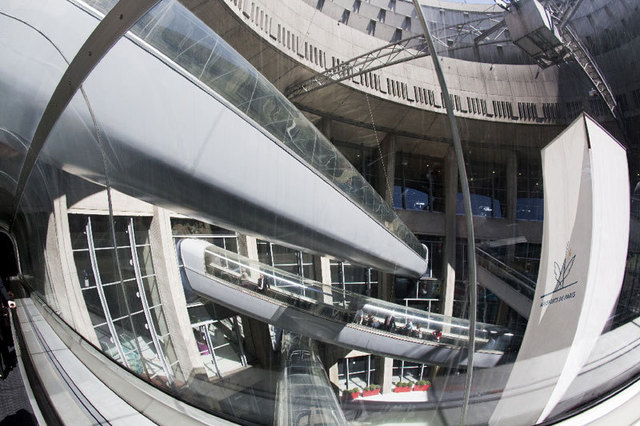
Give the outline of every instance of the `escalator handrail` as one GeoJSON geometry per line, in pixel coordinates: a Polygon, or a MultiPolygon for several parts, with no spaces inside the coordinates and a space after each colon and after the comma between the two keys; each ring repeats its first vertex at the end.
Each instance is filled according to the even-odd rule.
{"type": "MultiPolygon", "coordinates": [[[[287,286],[298,287],[305,292],[309,291],[319,298],[327,297],[336,298],[344,302],[345,307],[341,310],[346,318],[353,317],[356,312],[353,306],[361,307],[368,314],[373,312],[383,318],[392,314],[401,323],[408,324],[410,320],[426,327],[420,330],[425,332],[425,337],[432,329],[446,332],[445,337],[456,338],[463,338],[468,331],[468,324],[464,325],[464,320],[424,311],[383,301],[347,291],[328,284],[323,284],[310,279],[301,277],[223,249],[214,245],[208,245],[205,249],[205,270],[210,273],[210,267],[231,275],[237,280],[242,275],[242,271],[247,272],[246,277],[251,285],[255,287],[256,274],[261,274],[272,279],[274,287],[287,292],[305,302],[326,305],[334,310],[340,306],[311,298],[306,295],[298,295],[275,284],[283,281],[287,286]],[[220,260],[214,265],[207,260],[206,253],[220,260]],[[451,333],[452,329],[461,329],[459,334],[451,333]],[[325,291],[328,286],[331,291],[325,291]],[[229,264],[236,265],[229,268],[229,264]]],[[[478,323],[476,329],[476,335],[495,337],[501,335],[512,335],[506,328],[489,324],[478,323]]]]}
{"type": "Polygon", "coordinates": [[[508,278],[517,281],[517,285],[523,287],[531,299],[535,293],[536,283],[527,276],[516,270],[480,248],[476,248],[476,252],[480,254],[480,258],[488,261],[493,266],[497,266],[499,271],[508,274],[508,278]]]}

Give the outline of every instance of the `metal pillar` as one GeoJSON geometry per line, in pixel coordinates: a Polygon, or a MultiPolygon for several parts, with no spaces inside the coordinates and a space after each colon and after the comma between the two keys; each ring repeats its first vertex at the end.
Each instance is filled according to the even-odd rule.
{"type": "Polygon", "coordinates": [[[443,279],[441,293],[442,306],[441,307],[441,313],[448,316],[453,316],[453,310],[455,287],[455,274],[457,234],[456,217],[456,210],[458,187],[458,173],[454,150],[450,148],[445,157],[445,231],[443,257],[443,279]]]}
{"type": "Polygon", "coordinates": [[[475,251],[475,241],[469,188],[459,132],[443,72],[420,4],[418,0],[413,0],[414,6],[421,23],[438,78],[444,99],[452,135],[462,189],[467,231],[468,246],[467,250],[469,273],[469,319],[470,323],[467,373],[461,419],[461,424],[465,424],[470,394],[473,371],[473,361],[475,349],[475,333],[477,294],[476,264],[475,251]]]}

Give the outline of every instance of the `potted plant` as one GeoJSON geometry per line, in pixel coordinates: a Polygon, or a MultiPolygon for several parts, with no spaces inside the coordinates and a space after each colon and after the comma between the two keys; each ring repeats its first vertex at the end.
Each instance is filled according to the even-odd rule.
{"type": "Polygon", "coordinates": [[[431,385],[431,382],[428,380],[420,380],[416,382],[413,389],[415,391],[425,391],[429,389],[431,385]]]}
{"type": "Polygon", "coordinates": [[[356,399],[359,396],[360,392],[359,388],[355,387],[353,389],[349,389],[345,390],[343,394],[346,398],[350,398],[352,400],[356,399]]]}
{"type": "Polygon", "coordinates": [[[378,395],[380,392],[381,386],[376,384],[372,384],[364,388],[363,395],[365,397],[369,396],[378,395]]]}
{"type": "Polygon", "coordinates": [[[407,382],[397,382],[395,386],[394,391],[395,393],[404,392],[409,392],[411,389],[411,384],[407,382]]]}

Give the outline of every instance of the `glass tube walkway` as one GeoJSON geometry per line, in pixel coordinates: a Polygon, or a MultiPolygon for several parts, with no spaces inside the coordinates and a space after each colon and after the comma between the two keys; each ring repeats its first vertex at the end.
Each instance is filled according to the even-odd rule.
{"type": "MultiPolygon", "coordinates": [[[[179,251],[188,285],[200,295],[258,320],[328,343],[375,354],[436,365],[466,366],[469,321],[428,312],[368,297],[295,275],[226,250],[201,240],[186,239],[179,242],[179,251]]],[[[476,329],[476,367],[490,367],[496,365],[509,350],[514,335],[503,327],[478,322],[476,329]]]]}

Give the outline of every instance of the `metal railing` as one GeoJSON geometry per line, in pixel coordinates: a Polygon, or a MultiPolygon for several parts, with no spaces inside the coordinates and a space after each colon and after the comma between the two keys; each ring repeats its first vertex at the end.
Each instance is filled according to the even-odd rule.
{"type": "Polygon", "coordinates": [[[480,248],[476,248],[478,264],[483,267],[513,288],[521,294],[532,300],[535,294],[536,283],[527,276],[516,270],[480,248]]]}
{"type": "MultiPolygon", "coordinates": [[[[330,320],[354,324],[360,327],[371,327],[380,332],[427,341],[433,341],[456,347],[466,347],[469,336],[469,321],[465,319],[450,317],[392,303],[350,292],[339,287],[325,284],[296,275],[212,245],[205,249],[204,257],[206,273],[219,281],[259,293],[262,297],[266,297],[330,320]]],[[[512,334],[504,327],[477,322],[475,334],[481,350],[504,351],[507,347],[512,334]]]]}

